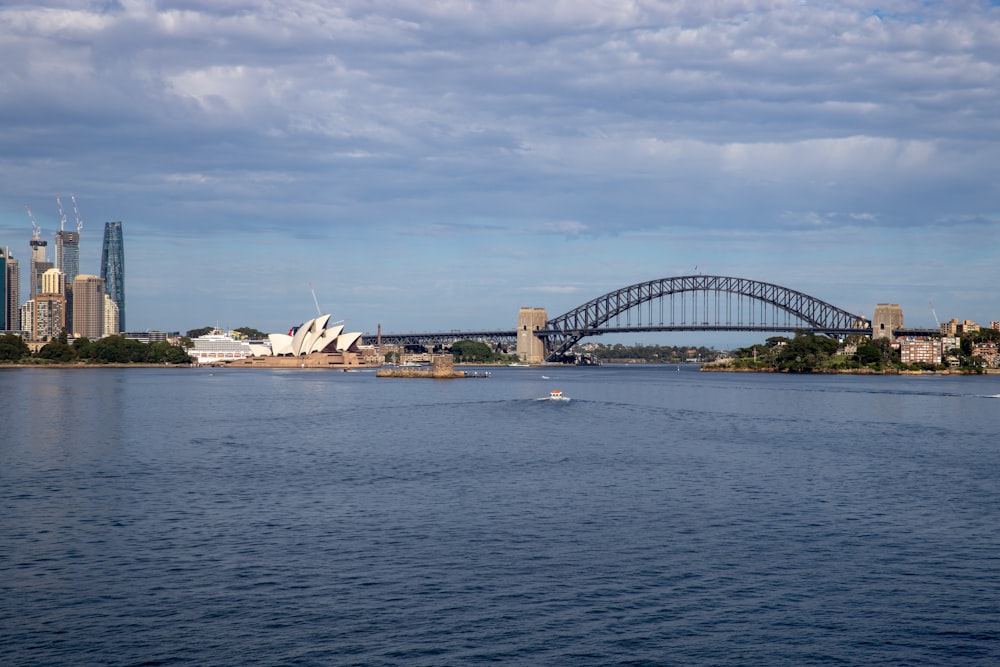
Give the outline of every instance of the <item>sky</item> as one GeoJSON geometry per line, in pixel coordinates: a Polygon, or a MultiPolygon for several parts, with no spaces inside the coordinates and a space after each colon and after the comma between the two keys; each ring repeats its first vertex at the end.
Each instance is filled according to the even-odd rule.
{"type": "MultiPolygon", "coordinates": [[[[520,306],[543,307],[552,318],[607,292],[648,280],[697,273],[748,278],[792,288],[869,318],[877,303],[899,303],[909,327],[946,319],[1000,320],[997,261],[1000,232],[1000,5],[986,1],[612,0],[341,0],[333,3],[292,0],[0,1],[0,240],[26,267],[32,228],[24,207],[29,205],[53,253],[57,192],[73,222],[69,196],[74,193],[82,219],[81,272],[98,274],[104,221],[123,221],[127,329],[181,331],[208,325],[287,331],[322,310],[356,331],[408,332],[514,328],[520,306]]],[[[704,342],[688,332],[683,343],[704,342]]]]}

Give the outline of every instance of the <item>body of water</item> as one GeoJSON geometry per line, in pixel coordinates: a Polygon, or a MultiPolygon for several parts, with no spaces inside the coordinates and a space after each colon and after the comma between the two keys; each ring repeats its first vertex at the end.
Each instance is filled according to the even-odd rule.
{"type": "Polygon", "coordinates": [[[379,379],[369,372],[184,369],[0,369],[0,663],[7,665],[448,665],[488,663],[591,665],[1000,665],[1000,377],[805,376],[698,373],[688,366],[496,369],[490,378],[446,381],[379,379]],[[559,388],[571,401],[539,400],[559,388]]]}

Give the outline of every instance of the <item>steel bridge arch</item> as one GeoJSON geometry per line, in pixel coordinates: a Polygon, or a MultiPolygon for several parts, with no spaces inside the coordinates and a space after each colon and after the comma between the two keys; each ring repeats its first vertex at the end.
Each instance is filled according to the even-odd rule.
{"type": "Polygon", "coordinates": [[[544,341],[548,360],[557,359],[566,355],[570,348],[586,336],[624,330],[718,329],[771,330],[808,329],[818,333],[837,335],[856,333],[871,333],[871,321],[864,317],[853,314],[801,292],[771,283],[735,277],[700,275],[689,275],[657,279],[628,286],[603,295],[548,321],[545,330],[534,332],[544,341]],[[607,326],[612,320],[644,304],[663,297],[686,293],[703,293],[706,305],[710,293],[717,295],[724,293],[753,300],[801,320],[802,324],[795,326],[744,325],[742,322],[710,325],[709,321],[688,325],[669,325],[617,328],[607,326]]]}

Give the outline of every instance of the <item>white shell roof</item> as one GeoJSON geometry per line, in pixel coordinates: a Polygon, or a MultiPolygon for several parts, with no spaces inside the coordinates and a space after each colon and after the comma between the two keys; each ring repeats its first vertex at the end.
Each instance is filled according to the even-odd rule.
{"type": "Polygon", "coordinates": [[[340,324],[328,327],[331,314],[325,314],[307,321],[300,326],[293,336],[279,333],[272,333],[268,335],[271,348],[271,354],[275,356],[290,355],[298,356],[322,351],[332,346],[338,351],[347,351],[360,340],[362,332],[343,333],[344,326],[340,324]]]}

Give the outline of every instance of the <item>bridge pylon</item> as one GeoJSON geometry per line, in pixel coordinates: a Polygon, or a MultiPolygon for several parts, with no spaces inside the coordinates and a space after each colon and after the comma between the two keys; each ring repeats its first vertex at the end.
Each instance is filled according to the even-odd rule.
{"type": "Polygon", "coordinates": [[[545,342],[534,333],[547,327],[547,314],[545,308],[522,307],[519,312],[517,330],[517,344],[516,351],[518,359],[522,362],[531,363],[542,363],[546,357],[545,342]]]}

